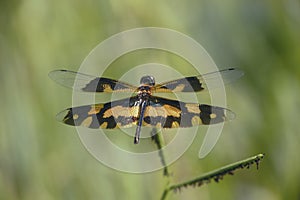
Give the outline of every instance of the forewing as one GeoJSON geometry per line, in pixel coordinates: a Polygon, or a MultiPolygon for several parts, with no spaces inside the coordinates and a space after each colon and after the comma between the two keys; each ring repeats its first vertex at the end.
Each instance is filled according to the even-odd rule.
{"type": "Polygon", "coordinates": [[[136,89],[136,87],[126,83],[111,79],[108,78],[98,77],[93,76],[77,72],[70,71],[66,70],[56,70],[49,73],[49,77],[52,79],[56,82],[64,86],[69,88],[73,88],[78,91],[89,92],[134,92],[136,89]]]}
{"type": "Polygon", "coordinates": [[[216,72],[208,73],[203,75],[188,77],[171,81],[156,85],[153,90],[153,92],[197,92],[208,89],[208,84],[210,85],[209,89],[220,87],[221,83],[223,83],[219,80],[222,79],[224,84],[226,84],[236,80],[241,77],[244,73],[240,70],[235,68],[228,68],[230,69],[221,70],[216,72]]]}
{"type": "Polygon", "coordinates": [[[120,100],[103,104],[86,105],[77,107],[69,108],[57,114],[57,120],[69,125],[76,126],[81,126],[90,128],[95,129],[102,128],[107,129],[111,129],[125,127],[130,127],[137,123],[139,108],[139,101],[137,101],[137,97],[130,97],[132,98],[124,99],[120,100]]]}
{"type": "Polygon", "coordinates": [[[200,125],[206,125],[215,124],[234,119],[235,115],[233,112],[228,109],[220,107],[203,104],[191,103],[186,103],[179,101],[168,99],[153,96],[150,98],[150,102],[145,111],[144,120],[144,126],[154,126],[167,128],[190,127],[200,125]]]}

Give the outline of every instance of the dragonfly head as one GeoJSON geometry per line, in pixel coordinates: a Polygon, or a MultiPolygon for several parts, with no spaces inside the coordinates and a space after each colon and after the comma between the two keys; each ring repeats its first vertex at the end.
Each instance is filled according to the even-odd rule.
{"type": "Polygon", "coordinates": [[[145,85],[154,86],[155,85],[155,81],[154,77],[150,76],[143,76],[140,80],[140,84],[145,85]]]}

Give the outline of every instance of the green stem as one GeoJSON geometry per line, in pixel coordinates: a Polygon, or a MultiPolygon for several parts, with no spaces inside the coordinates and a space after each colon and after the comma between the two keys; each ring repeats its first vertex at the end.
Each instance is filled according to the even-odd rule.
{"type": "Polygon", "coordinates": [[[195,186],[200,186],[205,183],[210,183],[211,180],[215,180],[217,182],[223,178],[223,176],[229,174],[229,175],[233,175],[233,171],[238,169],[249,168],[252,164],[256,163],[258,170],[258,165],[261,160],[263,159],[264,155],[265,154],[258,154],[258,155],[250,157],[246,159],[225,166],[215,170],[207,173],[201,176],[191,180],[184,182],[178,184],[172,185],[165,189],[161,198],[161,200],[167,199],[166,198],[168,194],[171,190],[175,191],[179,190],[180,191],[182,187],[195,186]]]}
{"type": "Polygon", "coordinates": [[[158,152],[159,156],[161,160],[161,162],[164,167],[164,173],[163,171],[164,176],[168,176],[170,175],[169,173],[168,166],[166,164],[165,157],[162,149],[164,145],[164,141],[163,137],[162,137],[160,132],[159,131],[158,133],[156,128],[153,128],[151,132],[152,138],[152,139],[155,143],[156,144],[159,151],[158,152]]]}

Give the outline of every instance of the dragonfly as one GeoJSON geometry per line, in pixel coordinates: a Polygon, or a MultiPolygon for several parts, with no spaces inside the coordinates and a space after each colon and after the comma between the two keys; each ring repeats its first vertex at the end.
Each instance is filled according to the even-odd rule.
{"type": "Polygon", "coordinates": [[[76,91],[87,92],[104,93],[123,92],[134,93],[134,95],[127,98],[105,103],[99,103],[68,108],[58,113],[56,119],[62,123],[74,126],[81,126],[94,129],[100,128],[105,129],[127,128],[128,127],[136,126],[134,141],[135,145],[140,142],[141,126],[146,126],[158,128],[182,128],[203,125],[207,125],[220,123],[234,119],[235,115],[231,110],[221,107],[191,102],[184,102],[152,95],[156,93],[195,92],[208,91],[208,85],[205,81],[215,81],[220,79],[220,75],[225,84],[233,81],[239,78],[243,75],[243,71],[236,68],[229,68],[209,73],[203,75],[191,76],[156,84],[154,77],[149,75],[141,77],[139,86],[136,86],[110,78],[98,77],[68,70],[56,70],[49,73],[49,77],[58,83],[68,88],[72,88],[76,91]]]}

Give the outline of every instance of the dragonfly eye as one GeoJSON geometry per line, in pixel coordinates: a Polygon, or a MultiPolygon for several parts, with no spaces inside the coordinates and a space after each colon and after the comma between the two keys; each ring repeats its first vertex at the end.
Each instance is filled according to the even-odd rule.
{"type": "Polygon", "coordinates": [[[155,81],[154,77],[150,76],[143,76],[140,81],[140,84],[146,85],[153,86],[155,85],[155,81]]]}

